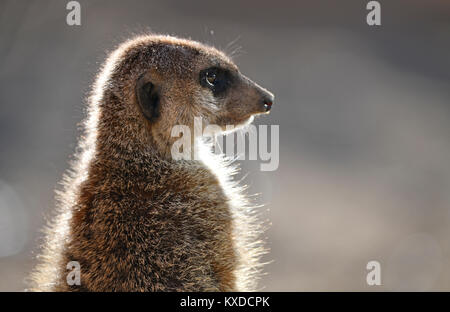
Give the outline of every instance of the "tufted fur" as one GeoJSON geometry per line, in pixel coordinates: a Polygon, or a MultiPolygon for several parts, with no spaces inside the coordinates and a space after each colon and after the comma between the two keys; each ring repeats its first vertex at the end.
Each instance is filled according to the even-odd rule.
{"type": "Polygon", "coordinates": [[[37,266],[31,276],[31,290],[42,291],[226,291],[255,289],[260,265],[258,261],[263,249],[257,237],[262,231],[242,190],[231,178],[235,169],[227,160],[212,154],[205,145],[198,145],[202,160],[175,160],[171,158],[170,149],[175,139],[170,136],[172,125],[181,124],[192,126],[193,116],[202,116],[206,124],[242,124],[255,114],[261,113],[260,98],[272,95],[243,76],[227,56],[213,48],[191,41],[167,36],[147,35],[135,38],[122,44],[109,56],[99,74],[88,102],[88,116],[85,122],[85,134],[80,141],[80,152],[63,181],[63,189],[58,194],[59,203],[55,216],[46,229],[46,240],[37,266]],[[212,65],[224,67],[235,73],[238,80],[224,97],[216,98],[198,84],[198,71],[212,65]],[[161,96],[160,117],[153,122],[144,118],[138,105],[135,90],[138,77],[144,77],[157,86],[161,96]],[[66,282],[66,263],[77,260],[81,266],[81,286],[68,286],[66,282]]]}

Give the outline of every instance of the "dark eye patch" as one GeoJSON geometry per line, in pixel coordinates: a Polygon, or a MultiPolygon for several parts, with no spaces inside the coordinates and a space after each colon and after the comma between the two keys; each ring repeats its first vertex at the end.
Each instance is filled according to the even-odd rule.
{"type": "Polygon", "coordinates": [[[232,83],[232,74],[227,70],[222,68],[216,67],[210,67],[212,68],[205,69],[200,72],[199,79],[201,86],[208,88],[212,91],[214,96],[219,96],[223,94],[228,90],[232,83]]]}

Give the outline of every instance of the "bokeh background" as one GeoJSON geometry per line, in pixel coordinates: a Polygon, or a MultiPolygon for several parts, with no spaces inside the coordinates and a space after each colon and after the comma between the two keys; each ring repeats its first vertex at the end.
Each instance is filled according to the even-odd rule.
{"type": "Polygon", "coordinates": [[[54,204],[54,192],[74,150],[84,112],[85,96],[106,53],[132,34],[149,30],[197,39],[234,53],[234,59],[244,73],[275,93],[276,102],[270,115],[257,120],[256,124],[280,124],[280,164],[277,171],[261,173],[258,161],[243,161],[242,165],[252,192],[261,192],[262,216],[273,224],[265,234],[270,252],[264,260],[271,261],[259,286],[266,291],[321,291],[450,290],[450,2],[445,0],[381,0],[382,27],[369,27],[366,23],[366,1],[290,1],[286,0],[228,1],[81,1],[81,26],[67,26],[66,21],[66,1],[10,1],[0,0],[0,291],[19,291],[25,288],[24,280],[35,263],[41,229],[54,204]],[[382,285],[369,287],[366,283],[366,264],[372,260],[380,261],[382,285]]]}

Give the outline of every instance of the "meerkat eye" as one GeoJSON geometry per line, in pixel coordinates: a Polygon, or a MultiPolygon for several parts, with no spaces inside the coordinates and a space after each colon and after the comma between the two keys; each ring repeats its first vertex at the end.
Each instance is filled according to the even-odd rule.
{"type": "Polygon", "coordinates": [[[200,74],[200,84],[204,87],[208,88],[213,92],[214,96],[218,96],[223,93],[228,89],[231,84],[232,80],[232,74],[228,70],[216,67],[212,67],[201,71],[200,74]]]}
{"type": "Polygon", "coordinates": [[[214,85],[216,81],[216,77],[217,77],[215,73],[213,72],[207,72],[206,75],[206,79],[207,83],[211,85],[211,86],[215,86],[214,85]]]}

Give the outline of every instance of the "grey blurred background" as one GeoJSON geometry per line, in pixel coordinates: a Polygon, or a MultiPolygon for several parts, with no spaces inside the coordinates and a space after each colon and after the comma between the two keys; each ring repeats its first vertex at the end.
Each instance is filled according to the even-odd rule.
{"type": "Polygon", "coordinates": [[[148,30],[192,38],[238,54],[233,58],[244,73],[275,93],[276,102],[270,115],[256,120],[257,124],[280,124],[280,164],[277,171],[261,172],[257,161],[242,162],[252,192],[261,192],[260,202],[266,204],[261,218],[270,220],[272,225],[265,235],[271,251],[264,260],[271,261],[259,286],[266,291],[317,291],[450,290],[450,2],[445,0],[412,1],[380,0],[382,27],[369,27],[366,23],[366,1],[292,1],[282,0],[237,1],[81,1],[81,26],[67,26],[66,21],[66,1],[8,1],[0,0],[0,291],[19,291],[25,288],[24,279],[34,265],[41,229],[54,204],[54,192],[73,152],[79,132],[78,125],[84,115],[84,100],[100,64],[110,50],[130,35],[148,30]],[[366,264],[372,260],[381,262],[382,287],[366,285],[366,264]]]}

